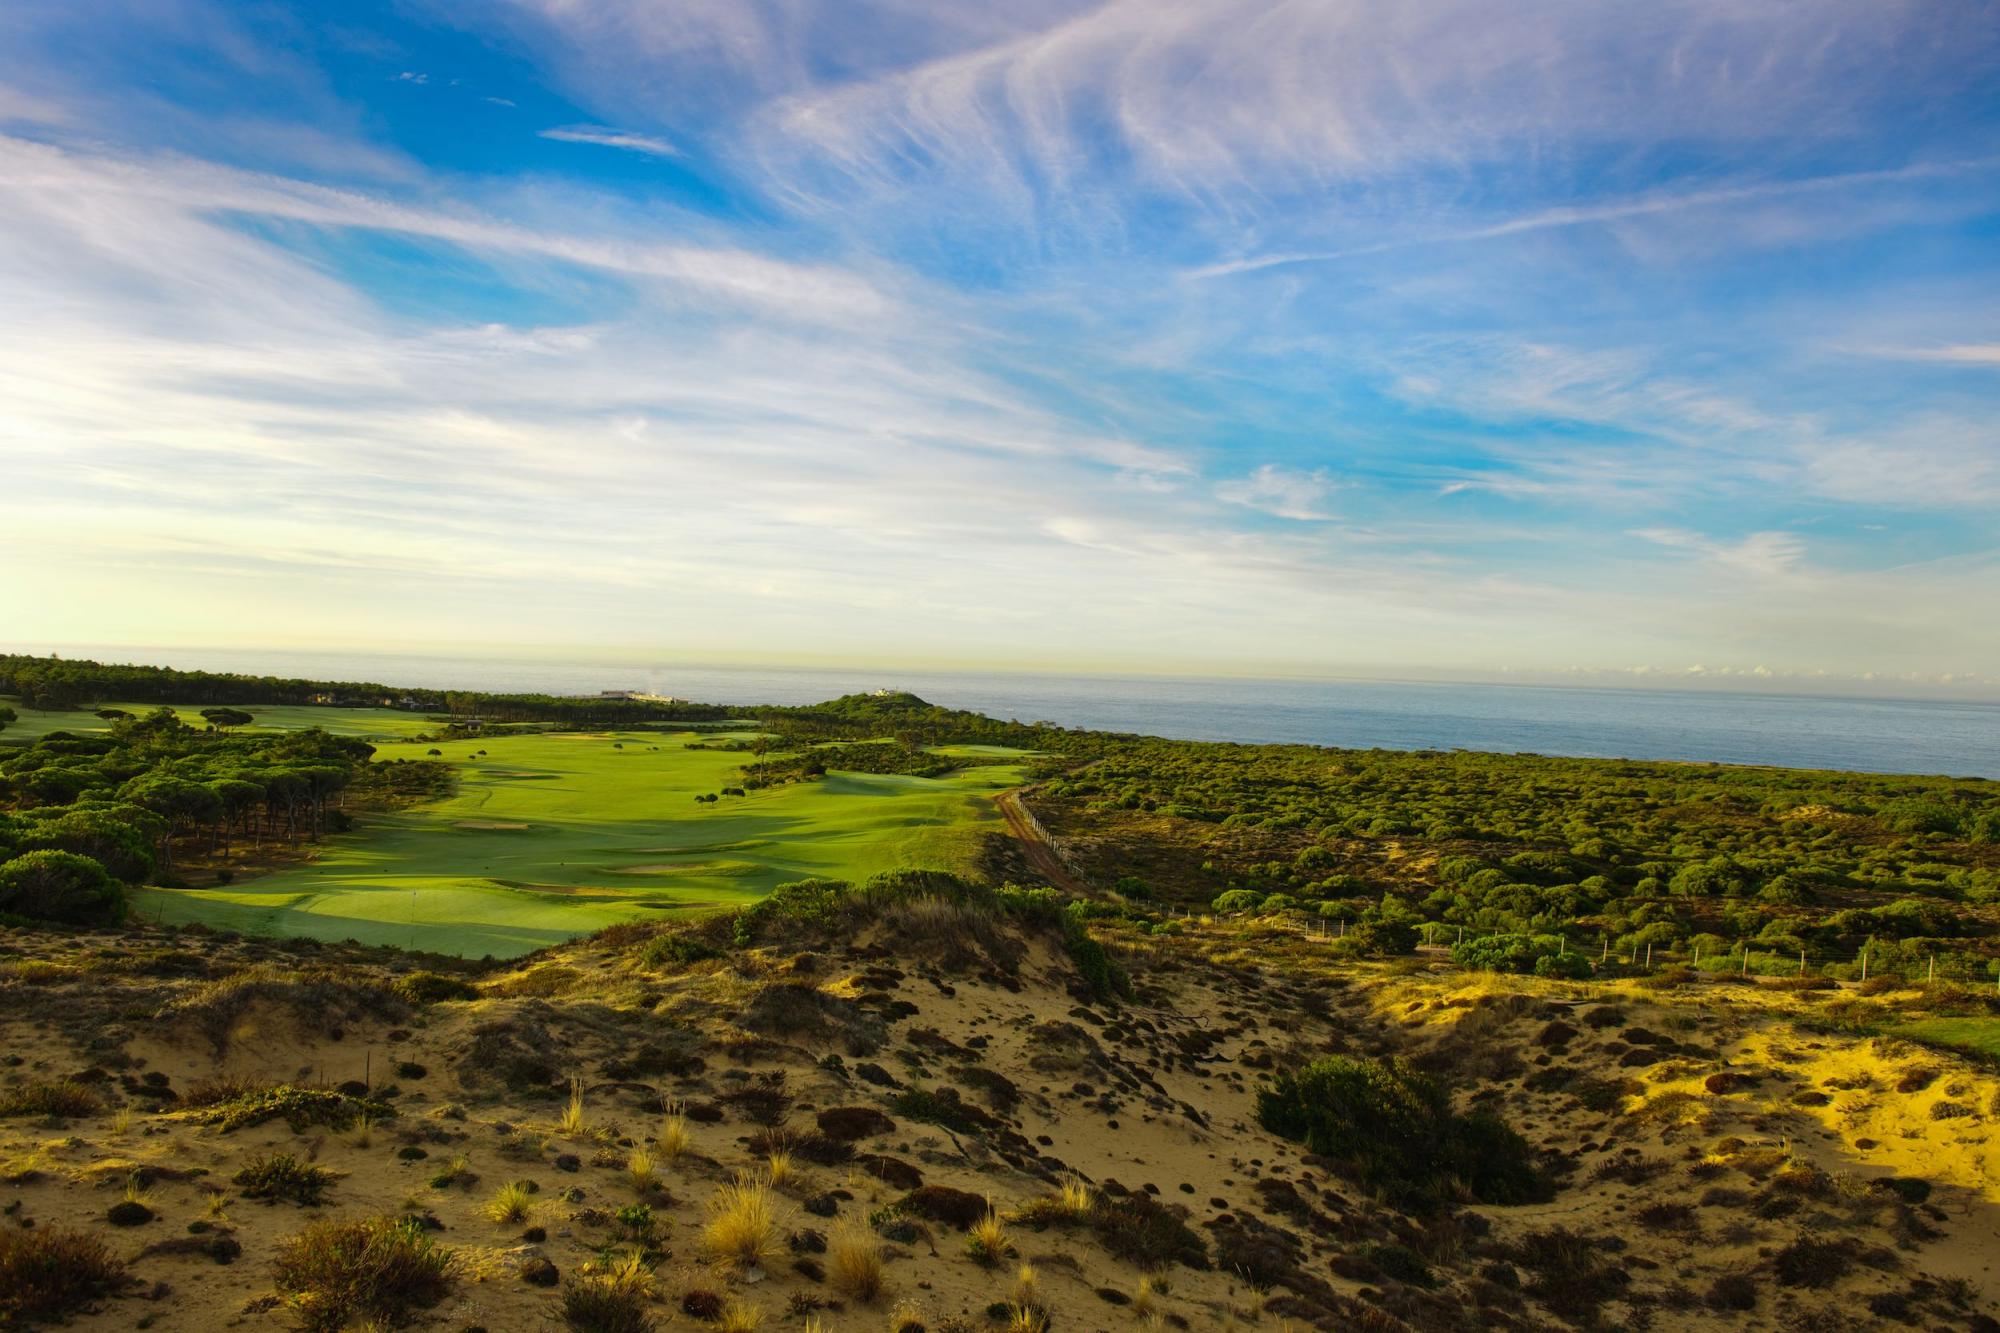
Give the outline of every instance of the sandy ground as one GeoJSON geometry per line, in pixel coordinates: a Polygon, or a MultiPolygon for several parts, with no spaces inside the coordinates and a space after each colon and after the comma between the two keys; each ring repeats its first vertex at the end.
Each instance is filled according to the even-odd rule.
{"type": "Polygon", "coordinates": [[[1014,967],[881,927],[850,939],[654,971],[602,941],[561,947],[481,982],[482,997],[374,1015],[282,978],[302,963],[360,979],[386,974],[384,957],[162,934],[10,940],[28,962],[0,963],[0,1086],[79,1076],[106,1097],[104,1113],[61,1121],[0,1119],[0,1226],[65,1224],[101,1230],[137,1280],[73,1326],[186,1330],[293,1327],[272,1286],[275,1247],[317,1217],[421,1216],[464,1263],[454,1293],[416,1322],[443,1330],[562,1328],[558,1291],[523,1280],[533,1260],[579,1276],[620,1250],[619,1208],[645,1201],[660,1224],[653,1316],[663,1327],[700,1327],[680,1310],[687,1292],[713,1289],[760,1308],[764,1327],[884,1329],[896,1311],[933,1329],[985,1328],[1028,1262],[1056,1331],[1205,1328],[1990,1328],[2000,1293],[2000,1081],[1962,1061],[1898,1043],[1805,1031],[1764,995],[1666,994],[1454,974],[1295,967],[1229,955],[1218,939],[1159,942],[1129,960],[1139,992],[1129,1005],[1090,1001],[1061,952],[1035,940],[1014,967]],[[1412,1056],[1529,1136],[1561,1183],[1551,1203],[1403,1215],[1352,1184],[1339,1167],[1257,1127],[1254,1094],[1271,1068],[1334,1052],[1412,1056]],[[814,1234],[879,1223],[916,1180],[977,1195],[1008,1214],[1076,1176],[1113,1197],[1144,1194],[1179,1212],[1210,1258],[1148,1274],[1088,1230],[1009,1225],[1010,1260],[981,1267],[952,1223],[928,1218],[886,1242],[887,1294],[859,1304],[815,1278],[814,1234]],[[359,1129],[215,1128],[168,1097],[217,1074],[260,1083],[364,1084],[395,1112],[359,1129]],[[717,1265],[701,1244],[710,1201],[738,1174],[768,1175],[759,1137],[782,1125],[803,1145],[782,1182],[771,1253],[753,1267],[717,1265]],[[244,1161],[274,1151],[311,1159],[339,1177],[320,1207],[251,1201],[231,1182],[244,1161]],[[626,1172],[631,1150],[656,1143],[669,1104],[689,1111],[689,1146],[642,1192],[626,1172]],[[1535,1236],[1577,1236],[1599,1293],[1579,1303],[1557,1290],[1572,1273],[1538,1271],[1535,1236]],[[912,1088],[958,1091],[970,1121],[955,1132],[909,1118],[896,1099],[912,1088]],[[886,1117],[851,1143],[816,1134],[822,1111],[862,1106],[886,1117]],[[239,1007],[212,1003],[219,978],[251,966],[281,978],[239,1007]],[[534,1182],[532,1216],[498,1225],[481,1212],[502,1183],[534,1182]],[[1392,1279],[1368,1257],[1389,1244],[1421,1254],[1433,1285],[1392,1279]],[[1786,1265],[1802,1241],[1841,1252],[1807,1283],[1786,1265]],[[153,1220],[114,1229],[106,1212],[136,1187],[153,1220]],[[1715,1308],[1717,1279],[1748,1277],[1752,1308],[1715,1308]],[[584,1125],[558,1127],[572,1077],[583,1081],[584,1125]],[[1928,1181],[1929,1191],[1870,1186],[1889,1177],[1928,1181]],[[221,1264],[211,1246],[221,1236],[241,1249],[221,1264]]]}

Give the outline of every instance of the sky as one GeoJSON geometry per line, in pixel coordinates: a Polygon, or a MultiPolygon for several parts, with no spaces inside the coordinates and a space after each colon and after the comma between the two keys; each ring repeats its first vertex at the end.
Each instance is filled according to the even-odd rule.
{"type": "Polygon", "coordinates": [[[163,644],[1267,674],[1392,674],[2000,695],[2000,7],[1947,0],[1518,0],[1016,0],[1004,5],[937,0],[233,0],[11,0],[0,8],[0,645],[163,644]]]}

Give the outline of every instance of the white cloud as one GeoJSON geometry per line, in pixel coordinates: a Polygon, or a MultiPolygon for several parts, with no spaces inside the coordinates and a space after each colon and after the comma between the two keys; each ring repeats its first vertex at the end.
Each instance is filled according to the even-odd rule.
{"type": "Polygon", "coordinates": [[[1761,580],[1785,578],[1798,570],[1805,554],[1805,544],[1797,534],[1777,531],[1756,531],[1734,541],[1719,540],[1681,529],[1669,528],[1648,528],[1633,531],[1633,535],[1659,545],[1694,553],[1724,571],[1761,580]]]}
{"type": "Polygon", "coordinates": [[[600,146],[632,151],[654,156],[669,157],[680,156],[680,150],[666,140],[653,136],[601,126],[575,125],[545,129],[539,132],[539,137],[559,141],[600,146]]]}
{"type": "Polygon", "coordinates": [[[1299,521],[1325,521],[1333,517],[1322,504],[1336,487],[1325,471],[1301,472],[1266,463],[1243,477],[1222,482],[1215,487],[1217,497],[1227,503],[1256,509],[1276,516],[1299,521]]]}

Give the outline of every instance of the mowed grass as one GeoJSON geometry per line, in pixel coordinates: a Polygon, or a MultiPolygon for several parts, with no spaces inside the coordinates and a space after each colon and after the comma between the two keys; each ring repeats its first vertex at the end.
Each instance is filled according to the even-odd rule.
{"type": "Polygon", "coordinates": [[[197,921],[249,933],[341,939],[473,956],[514,956],[624,920],[672,912],[711,910],[752,901],[780,883],[812,876],[859,880],[894,867],[968,869],[982,831],[1000,826],[990,795],[1024,780],[1018,764],[980,765],[940,779],[834,772],[816,782],[787,785],[699,805],[694,797],[738,783],[745,754],[685,748],[717,734],[628,732],[494,737],[442,743],[378,740],[378,759],[421,758],[434,747],[457,769],[461,788],[453,797],[401,812],[368,815],[358,832],[329,839],[316,861],[225,887],[137,892],[134,912],[169,922],[197,921]]]}
{"type": "MultiPolygon", "coordinates": [[[[248,705],[239,705],[256,720],[248,730],[322,728],[334,734],[359,737],[373,741],[408,738],[438,727],[425,713],[379,708],[354,708],[300,705],[248,705]]],[[[18,711],[18,720],[0,731],[0,745],[32,743],[57,730],[82,734],[108,731],[110,724],[90,710],[44,712],[27,708],[17,700],[0,698],[18,711]]],[[[198,705],[178,705],[174,709],[184,722],[195,727],[206,726],[198,705]]],[[[144,703],[112,703],[103,706],[142,716],[160,706],[144,703]]]]}
{"type": "Polygon", "coordinates": [[[1927,1019],[1901,1025],[1891,1030],[1892,1034],[1934,1044],[1950,1046],[2000,1060],[2000,1018],[1986,1017],[1960,1017],[1927,1019]]]}

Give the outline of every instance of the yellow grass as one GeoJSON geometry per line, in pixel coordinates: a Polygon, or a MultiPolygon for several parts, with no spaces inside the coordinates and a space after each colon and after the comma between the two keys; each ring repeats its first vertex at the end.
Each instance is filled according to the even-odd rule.
{"type": "Polygon", "coordinates": [[[580,1076],[573,1076],[571,1082],[571,1095],[557,1123],[559,1131],[572,1138],[583,1136],[588,1131],[588,1122],[586,1113],[583,1082],[580,1076]]]}
{"type": "Polygon", "coordinates": [[[793,1158],[790,1152],[780,1149],[773,1149],[767,1154],[766,1161],[768,1181],[774,1187],[782,1186],[793,1174],[793,1158]]]}
{"type": "Polygon", "coordinates": [[[971,1226],[967,1241],[967,1252],[973,1259],[983,1265],[990,1266],[1006,1256],[1010,1248],[1007,1232],[998,1213],[993,1210],[989,1199],[988,1212],[971,1226]]]}
{"type": "Polygon", "coordinates": [[[777,1225],[774,1196],[767,1182],[739,1176],[734,1182],[718,1191],[709,1204],[709,1219],[704,1232],[704,1246],[712,1259],[748,1266],[756,1264],[772,1249],[777,1225]]]}
{"type": "Polygon", "coordinates": [[[483,1208],[483,1212],[488,1219],[497,1224],[504,1225],[526,1221],[535,1207],[532,1193],[525,1182],[513,1181],[501,1186],[483,1208]]]}
{"type": "Polygon", "coordinates": [[[655,1146],[661,1157],[670,1163],[682,1156],[689,1146],[689,1133],[688,1122],[678,1103],[670,1106],[662,1122],[655,1146]]]}
{"type": "Polygon", "coordinates": [[[722,1333],[753,1333],[762,1327],[764,1320],[763,1312],[760,1306],[748,1304],[732,1299],[724,1307],[715,1325],[722,1333]]]}
{"type": "Polygon", "coordinates": [[[828,1247],[828,1281],[836,1290],[853,1299],[867,1304],[880,1297],[885,1284],[883,1255],[879,1244],[872,1234],[850,1225],[837,1230],[828,1247]]]}
{"type": "Polygon", "coordinates": [[[1038,1273],[1031,1263],[1023,1262],[1017,1269],[1013,1299],[1015,1305],[1019,1307],[1038,1307],[1040,1303],[1038,1273]]]}
{"type": "Polygon", "coordinates": [[[658,1184],[656,1159],[653,1153],[642,1147],[636,1147],[629,1154],[626,1167],[628,1179],[636,1192],[643,1194],[651,1192],[658,1184]]]}

